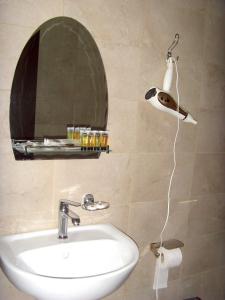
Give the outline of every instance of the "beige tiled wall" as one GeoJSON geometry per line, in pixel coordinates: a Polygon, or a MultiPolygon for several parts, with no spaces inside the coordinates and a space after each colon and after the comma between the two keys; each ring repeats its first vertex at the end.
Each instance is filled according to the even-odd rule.
{"type": "MultiPolygon", "coordinates": [[[[166,213],[166,204],[168,184],[173,164],[172,149],[176,126],[176,119],[157,110],[144,101],[144,95],[148,88],[155,85],[161,87],[165,68],[165,53],[176,32],[180,32],[181,38],[175,54],[179,55],[180,100],[184,107],[188,108],[199,121],[198,125],[181,124],[177,147],[177,165],[172,191],[171,214],[164,238],[178,238],[184,241],[183,264],[170,272],[168,289],[160,291],[160,300],[180,300],[191,297],[198,296],[205,300],[221,300],[225,298],[225,260],[224,256],[225,240],[225,158],[224,154],[225,138],[224,132],[225,118],[225,38],[224,34],[225,2],[221,0],[21,0],[1,0],[0,5],[0,139],[0,233],[3,234],[51,228],[57,226],[57,207],[59,198],[66,197],[72,200],[79,200],[84,193],[92,192],[96,198],[111,202],[111,208],[107,211],[88,213],[78,209],[82,224],[110,222],[131,235],[137,242],[140,248],[141,258],[135,270],[122,288],[105,299],[112,300],[143,300],[156,299],[152,287],[155,259],[149,251],[149,243],[158,239],[166,213]],[[109,118],[108,125],[113,153],[109,155],[101,155],[100,160],[30,161],[16,162],[10,149],[8,116],[11,86],[16,63],[24,45],[35,29],[49,18],[62,15],[73,17],[87,27],[96,40],[104,62],[107,76],[109,95],[109,118]]],[[[32,298],[16,290],[2,274],[0,280],[0,299],[9,300],[31,300],[32,298]]]]}

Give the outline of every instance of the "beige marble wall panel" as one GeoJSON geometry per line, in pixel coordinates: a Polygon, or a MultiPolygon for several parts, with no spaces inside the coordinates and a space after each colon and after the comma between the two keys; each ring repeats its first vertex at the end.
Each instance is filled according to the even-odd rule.
{"type": "Polygon", "coordinates": [[[200,297],[202,297],[203,288],[202,287],[202,278],[201,273],[198,273],[198,274],[186,277],[181,279],[179,287],[180,291],[180,299],[184,299],[193,298],[197,296],[200,297]]]}
{"type": "Polygon", "coordinates": [[[202,299],[207,300],[215,299],[218,300],[224,300],[225,296],[225,268],[223,267],[222,267],[215,270],[210,270],[202,273],[202,287],[203,285],[202,299]]]}
{"type": "Polygon", "coordinates": [[[195,161],[192,186],[191,192],[193,196],[210,194],[217,193],[225,193],[224,177],[225,179],[225,167],[224,169],[225,158],[223,153],[217,154],[211,153],[213,154],[196,154],[195,161]]]}
{"type": "Polygon", "coordinates": [[[224,17],[225,13],[225,4],[223,0],[218,0],[216,1],[212,0],[208,0],[207,3],[207,13],[212,15],[220,17],[224,17]]]}
{"type": "Polygon", "coordinates": [[[225,230],[225,194],[211,194],[213,195],[200,196],[196,197],[196,200],[190,210],[188,226],[188,236],[192,237],[206,234],[224,232],[225,230]]]}
{"type": "Polygon", "coordinates": [[[113,153],[121,153],[136,152],[136,121],[137,107],[137,103],[123,99],[119,98],[111,98],[109,102],[109,112],[107,129],[109,130],[109,140],[110,148],[113,149],[113,153]]]}
{"type": "Polygon", "coordinates": [[[0,160],[1,166],[0,174],[1,178],[0,184],[1,202],[1,231],[6,232],[19,232],[22,228],[22,231],[28,231],[31,227],[35,229],[43,228],[43,226],[39,226],[37,222],[48,223],[46,220],[50,220],[52,216],[52,176],[53,174],[52,163],[41,161],[37,162],[29,161],[23,162],[14,160],[13,154],[9,155],[3,155],[0,160]],[[8,221],[12,219],[12,223],[8,221]]]}
{"type": "Polygon", "coordinates": [[[202,73],[202,84],[201,91],[200,110],[203,111],[218,111],[225,110],[225,76],[225,72],[224,63],[220,65],[213,64],[209,63],[205,63],[203,66],[202,73]]]}
{"type": "Polygon", "coordinates": [[[146,101],[141,101],[143,102],[138,103],[137,116],[137,134],[136,138],[137,142],[137,149],[136,149],[138,153],[147,152],[147,153],[152,152],[156,153],[157,152],[161,152],[165,153],[172,152],[174,137],[175,139],[176,125],[177,127],[176,119],[172,116],[156,109],[151,104],[146,101]]]}
{"type": "Polygon", "coordinates": [[[180,289],[179,291],[180,284],[180,280],[178,279],[179,280],[174,280],[169,283],[167,288],[159,290],[159,298],[163,300],[173,299],[174,300],[180,300],[180,289]]]}
{"type": "Polygon", "coordinates": [[[155,293],[150,286],[146,287],[140,287],[136,289],[130,289],[130,288],[125,291],[125,300],[138,300],[136,299],[143,300],[153,300],[155,297],[155,293]]]}
{"type": "MultiPolygon", "coordinates": [[[[221,16],[217,13],[213,13],[213,11],[219,11],[214,8],[213,10],[212,7],[212,2],[209,1],[210,4],[207,8],[207,12],[205,20],[205,26],[204,49],[204,59],[208,62],[218,65],[220,65],[224,66],[225,60],[225,41],[224,24],[225,10],[223,9],[220,10],[221,16]]],[[[218,1],[219,3],[222,1],[218,1]]]]}
{"type": "Polygon", "coordinates": [[[127,28],[123,25],[125,25],[125,21],[121,9],[122,5],[122,1],[120,0],[116,2],[111,0],[108,1],[106,6],[104,0],[98,0],[94,3],[90,0],[83,1],[79,0],[75,2],[70,0],[66,0],[64,3],[64,14],[71,17],[76,19],[86,26],[94,36],[98,40],[105,40],[109,42],[113,41],[117,41],[119,42],[124,39],[124,36],[127,36],[127,28]]]}
{"type": "Polygon", "coordinates": [[[182,249],[184,260],[183,258],[182,270],[183,277],[206,271],[210,269],[214,269],[215,270],[220,267],[225,265],[224,254],[225,240],[225,236],[224,232],[222,233],[214,234],[210,234],[199,236],[192,238],[188,238],[184,240],[185,247],[182,249]]]}
{"type": "Polygon", "coordinates": [[[10,138],[9,118],[9,114],[10,96],[10,91],[6,90],[0,90],[0,118],[1,122],[0,131],[0,136],[1,140],[0,145],[0,156],[8,154],[12,155],[11,141],[10,138]]]}
{"type": "Polygon", "coordinates": [[[139,100],[139,72],[140,48],[135,46],[127,46],[114,44],[106,45],[100,41],[98,44],[103,60],[105,67],[108,87],[109,97],[109,102],[111,99],[111,97],[119,99],[123,99],[135,101],[139,100]]]}
{"type": "Polygon", "coordinates": [[[8,139],[10,138],[9,123],[9,104],[10,92],[8,91],[4,91],[0,90],[0,121],[1,119],[0,133],[1,139],[8,139]]]}
{"type": "Polygon", "coordinates": [[[183,1],[156,1],[152,0],[148,2],[147,7],[148,13],[149,11],[147,24],[149,32],[149,39],[154,40],[158,45],[159,49],[167,49],[171,42],[171,37],[174,37],[175,33],[179,32],[181,36],[181,40],[178,47],[174,52],[174,55],[178,54],[181,55],[182,59],[187,58],[189,62],[190,58],[194,61],[201,60],[203,51],[203,42],[204,20],[204,3],[197,4],[197,6],[191,5],[192,2],[186,3],[183,1]],[[201,9],[197,8],[201,4],[201,9]],[[188,9],[187,6],[191,6],[188,9]]]}
{"type": "Polygon", "coordinates": [[[130,200],[133,202],[137,202],[161,200],[166,198],[168,187],[170,171],[172,170],[172,154],[161,154],[155,153],[153,154],[137,154],[131,156],[131,164],[130,168],[131,180],[131,196],[130,200]]]}
{"type": "MultiPolygon", "coordinates": [[[[131,190],[132,194],[131,201],[135,202],[144,201],[152,201],[166,199],[168,190],[170,177],[173,169],[173,156],[169,153],[165,154],[159,153],[154,153],[150,154],[132,155],[131,165],[131,169],[130,171],[132,175],[131,180],[131,190]]],[[[171,188],[171,196],[174,198],[179,198],[184,199],[190,197],[190,189],[192,181],[193,169],[194,156],[191,154],[187,154],[183,153],[177,155],[177,166],[171,188]]]]}
{"type": "Polygon", "coordinates": [[[138,82],[140,98],[138,102],[143,103],[146,92],[152,87],[154,86],[158,87],[162,87],[163,81],[163,76],[166,70],[165,53],[158,48],[157,42],[149,38],[149,33],[146,28],[145,27],[146,37],[144,41],[148,42],[147,45],[143,45],[140,49],[140,54],[139,52],[140,60],[140,74],[138,82]]]}
{"type": "Polygon", "coordinates": [[[62,6],[63,2],[60,0],[25,0],[21,1],[15,0],[4,0],[0,2],[0,23],[12,24],[24,26],[31,26],[35,28],[39,26],[48,19],[61,15],[62,15],[62,6]]]}
{"type": "MultiPolygon", "coordinates": [[[[134,238],[141,248],[144,247],[152,242],[159,240],[159,235],[163,227],[166,218],[167,212],[167,202],[165,199],[164,201],[146,202],[134,203],[130,206],[129,223],[129,232],[134,238]]],[[[177,201],[172,199],[170,203],[171,210],[170,211],[170,215],[167,226],[163,234],[164,239],[176,238],[182,240],[186,238],[188,233],[189,221],[189,216],[190,212],[193,208],[195,201],[177,201]]]]}
{"type": "Polygon", "coordinates": [[[113,206],[119,205],[128,203],[129,199],[127,192],[129,188],[130,175],[127,171],[129,160],[129,156],[126,154],[105,154],[103,153],[98,160],[95,159],[55,161],[54,179],[55,199],[55,203],[61,198],[68,198],[79,202],[85,193],[92,193],[96,198],[98,200],[108,201],[113,206]]]}
{"type": "MultiPolygon", "coordinates": [[[[57,228],[57,219],[55,215],[51,212],[46,211],[44,212],[41,211],[35,212],[30,211],[29,213],[24,213],[20,210],[18,208],[18,214],[15,216],[11,215],[9,210],[8,214],[4,214],[4,215],[0,217],[0,235],[16,234],[14,233],[29,232],[57,228]]],[[[29,200],[32,202],[32,198],[29,200]]],[[[3,194],[3,198],[5,198],[4,196],[3,194]]]]}
{"type": "Polygon", "coordinates": [[[143,38],[142,33],[145,27],[145,23],[143,21],[143,14],[145,13],[142,5],[136,0],[128,1],[116,0],[118,1],[108,0],[107,3],[103,0],[95,0],[94,5],[92,0],[79,0],[75,2],[71,0],[64,0],[64,14],[76,19],[86,26],[98,41],[99,40],[109,43],[124,45],[136,45],[143,42],[143,38]]]}
{"type": "Polygon", "coordinates": [[[197,152],[204,153],[213,153],[224,152],[225,146],[225,108],[224,110],[218,111],[207,111],[199,113],[199,121],[197,133],[197,152]]]}

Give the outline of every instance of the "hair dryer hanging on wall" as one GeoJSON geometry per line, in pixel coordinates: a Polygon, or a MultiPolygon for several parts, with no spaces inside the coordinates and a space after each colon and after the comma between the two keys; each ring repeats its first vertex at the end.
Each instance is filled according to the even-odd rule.
{"type": "Polygon", "coordinates": [[[153,87],[146,93],[145,98],[146,100],[159,110],[167,112],[181,119],[185,122],[194,123],[192,124],[197,124],[197,121],[193,119],[193,118],[190,113],[189,113],[180,107],[169,93],[171,88],[173,76],[173,72],[174,64],[176,64],[176,60],[172,55],[172,51],[176,46],[178,44],[179,38],[179,34],[176,34],[173,42],[169,48],[168,47],[167,58],[167,69],[164,78],[163,85],[163,89],[160,89],[156,87],[153,87]]]}

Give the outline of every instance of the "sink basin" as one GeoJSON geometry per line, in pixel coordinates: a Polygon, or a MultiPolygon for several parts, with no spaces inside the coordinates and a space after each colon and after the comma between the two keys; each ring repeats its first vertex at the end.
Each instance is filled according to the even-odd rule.
{"type": "Polygon", "coordinates": [[[0,238],[0,264],[2,269],[8,278],[17,288],[39,300],[91,300],[100,299],[109,294],[121,286],[132,271],[138,260],[139,254],[137,246],[132,239],[109,223],[96,225],[84,226],[69,228],[68,233],[68,239],[62,240],[57,238],[57,229],[5,236],[0,238]]]}

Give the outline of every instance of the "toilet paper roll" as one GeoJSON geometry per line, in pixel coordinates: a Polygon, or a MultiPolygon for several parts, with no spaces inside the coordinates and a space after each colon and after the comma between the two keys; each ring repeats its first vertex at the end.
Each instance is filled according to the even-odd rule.
{"type": "Polygon", "coordinates": [[[154,280],[153,289],[158,289],[167,288],[168,280],[168,272],[170,268],[176,267],[180,265],[182,261],[182,253],[180,248],[179,248],[168,250],[163,247],[160,247],[158,251],[161,255],[156,259],[156,263],[154,280]]]}

